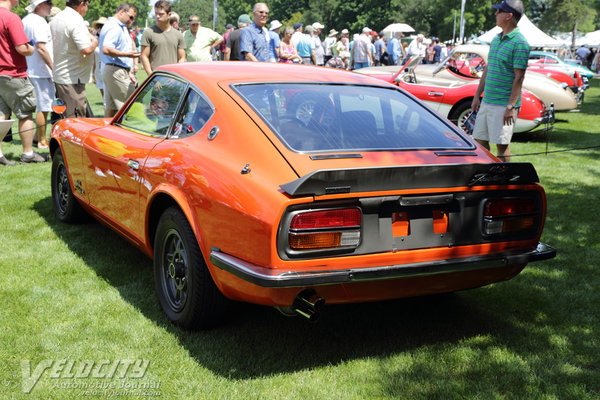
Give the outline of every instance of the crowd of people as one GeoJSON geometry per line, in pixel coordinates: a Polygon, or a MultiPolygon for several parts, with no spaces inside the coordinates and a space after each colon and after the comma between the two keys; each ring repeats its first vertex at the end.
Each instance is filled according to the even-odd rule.
{"type": "MultiPolygon", "coordinates": [[[[137,13],[136,6],[127,2],[121,3],[110,18],[101,17],[90,25],[84,19],[90,0],[67,0],[64,11],[53,6],[52,0],[29,0],[28,15],[21,19],[10,10],[18,4],[18,0],[0,0],[0,118],[9,119],[12,112],[17,117],[23,148],[20,162],[45,162],[47,158],[33,151],[34,142],[41,149],[48,147],[46,136],[49,114],[54,98],[61,98],[66,104],[65,116],[89,116],[91,112],[86,97],[86,83],[93,81],[103,95],[105,117],[113,117],[138,85],[136,74],[140,65],[148,74],[161,65],[191,61],[209,61],[218,60],[308,64],[349,70],[382,65],[401,65],[413,56],[422,57],[422,63],[437,63],[446,56],[447,50],[437,37],[426,38],[420,34],[409,40],[402,40],[402,32],[377,32],[367,27],[351,36],[348,29],[323,31],[326,27],[318,21],[308,26],[301,23],[285,26],[276,19],[270,19],[269,9],[266,3],[255,3],[251,15],[243,14],[237,18],[237,27],[228,24],[223,35],[203,26],[198,15],[189,15],[187,25],[181,23],[180,17],[167,0],[158,0],[154,5],[156,24],[143,30],[133,26],[137,13]]],[[[3,155],[0,145],[0,165],[15,164],[3,155]]]]}
{"type": "MultiPolygon", "coordinates": [[[[202,32],[197,32],[197,16],[190,17],[187,29],[177,21],[179,30],[184,31],[187,49],[193,44],[197,48],[207,49],[211,46],[211,54],[207,52],[202,60],[251,61],[290,63],[298,63],[346,69],[350,70],[372,66],[401,64],[412,56],[423,56],[423,63],[437,63],[446,53],[445,47],[436,36],[427,41],[423,35],[417,35],[414,40],[401,42],[403,34],[399,32],[386,35],[382,32],[379,33],[365,26],[361,32],[351,36],[348,29],[343,29],[339,32],[332,28],[323,39],[324,25],[318,22],[306,26],[300,22],[285,27],[278,19],[271,19],[269,24],[269,9],[265,3],[256,3],[251,16],[247,14],[240,15],[237,21],[237,28],[230,24],[226,26],[226,31],[222,36],[206,27],[202,32]]],[[[189,56],[189,50],[186,50],[187,61],[199,61],[189,56]]]]}
{"type": "MultiPolygon", "coordinates": [[[[323,41],[321,35],[325,26],[318,22],[304,26],[301,22],[285,27],[276,19],[269,20],[269,9],[265,3],[255,3],[251,16],[247,14],[240,15],[235,26],[228,24],[223,35],[201,25],[198,15],[190,15],[186,27],[181,23],[179,15],[171,9],[171,2],[160,0],[154,4],[156,24],[143,30],[132,26],[137,14],[136,6],[127,2],[121,3],[110,18],[102,17],[90,24],[84,20],[90,0],[67,0],[65,10],[54,7],[52,0],[29,0],[28,15],[21,19],[10,10],[18,4],[18,0],[0,0],[0,118],[8,120],[13,113],[17,118],[24,151],[19,160],[24,163],[47,161],[47,157],[33,151],[34,143],[40,150],[48,147],[46,135],[53,100],[58,97],[66,103],[65,117],[90,116],[91,112],[86,97],[86,84],[91,81],[95,83],[103,96],[105,117],[113,117],[137,86],[136,73],[140,65],[148,74],[161,65],[191,61],[210,61],[214,60],[298,63],[352,70],[375,65],[401,64],[410,56],[422,56],[425,62],[438,62],[442,56],[443,48],[435,37],[427,45],[420,34],[410,43],[400,44],[401,33],[392,34],[389,38],[366,27],[351,37],[348,29],[330,29],[323,41]]],[[[0,165],[14,165],[3,154],[0,147],[0,165]]]]}

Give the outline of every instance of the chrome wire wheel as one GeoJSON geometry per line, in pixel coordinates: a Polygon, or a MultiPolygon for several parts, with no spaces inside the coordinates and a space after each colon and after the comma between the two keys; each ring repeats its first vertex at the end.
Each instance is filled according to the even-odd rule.
{"type": "Polygon", "coordinates": [[[162,262],[163,269],[162,274],[162,284],[165,295],[165,299],[168,303],[169,307],[175,312],[180,312],[184,307],[188,298],[188,259],[185,245],[178,231],[174,229],[170,229],[164,236],[162,248],[163,249],[162,262]]]}
{"type": "Polygon", "coordinates": [[[315,102],[313,101],[306,101],[299,105],[296,111],[296,118],[306,125],[310,122],[313,113],[315,109],[315,102]]]}
{"type": "Polygon", "coordinates": [[[466,126],[465,127],[465,122],[467,118],[471,112],[471,108],[468,108],[460,113],[458,116],[456,125],[462,130],[465,132],[468,132],[466,126]]]}

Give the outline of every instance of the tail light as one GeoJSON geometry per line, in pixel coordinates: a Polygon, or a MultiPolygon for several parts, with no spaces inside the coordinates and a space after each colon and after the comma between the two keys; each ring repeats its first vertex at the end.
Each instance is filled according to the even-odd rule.
{"type": "Polygon", "coordinates": [[[362,214],[360,208],[351,208],[303,211],[294,215],[290,223],[288,239],[289,246],[293,250],[318,250],[342,248],[357,247],[360,242],[360,231],[362,214]]]}
{"type": "Polygon", "coordinates": [[[575,71],[574,74],[575,82],[577,86],[581,86],[583,85],[583,81],[581,75],[578,71],[575,71]]]}
{"type": "Polygon", "coordinates": [[[534,199],[515,198],[517,199],[489,199],[484,202],[483,209],[483,233],[486,235],[492,235],[523,232],[537,228],[539,211],[538,204],[534,199]]]}

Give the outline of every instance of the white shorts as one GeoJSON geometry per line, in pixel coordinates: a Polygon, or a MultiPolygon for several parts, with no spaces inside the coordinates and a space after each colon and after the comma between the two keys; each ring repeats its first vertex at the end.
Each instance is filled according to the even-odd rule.
{"type": "Polygon", "coordinates": [[[492,105],[482,102],[481,102],[479,110],[477,114],[472,136],[475,139],[486,141],[490,143],[497,144],[506,145],[510,144],[514,128],[514,123],[510,125],[504,125],[504,113],[506,109],[506,106],[500,105],[492,105]]]}
{"type": "Polygon", "coordinates": [[[52,104],[55,97],[55,86],[52,78],[29,78],[34,88],[36,99],[37,111],[46,112],[52,111],[52,104]]]}

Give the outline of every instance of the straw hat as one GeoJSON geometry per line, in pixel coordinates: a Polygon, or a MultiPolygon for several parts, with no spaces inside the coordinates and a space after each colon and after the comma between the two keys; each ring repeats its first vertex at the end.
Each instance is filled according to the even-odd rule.
{"type": "Polygon", "coordinates": [[[97,29],[97,25],[105,25],[108,21],[109,20],[105,17],[100,17],[100,18],[92,23],[92,27],[95,29],[97,29]]]}

